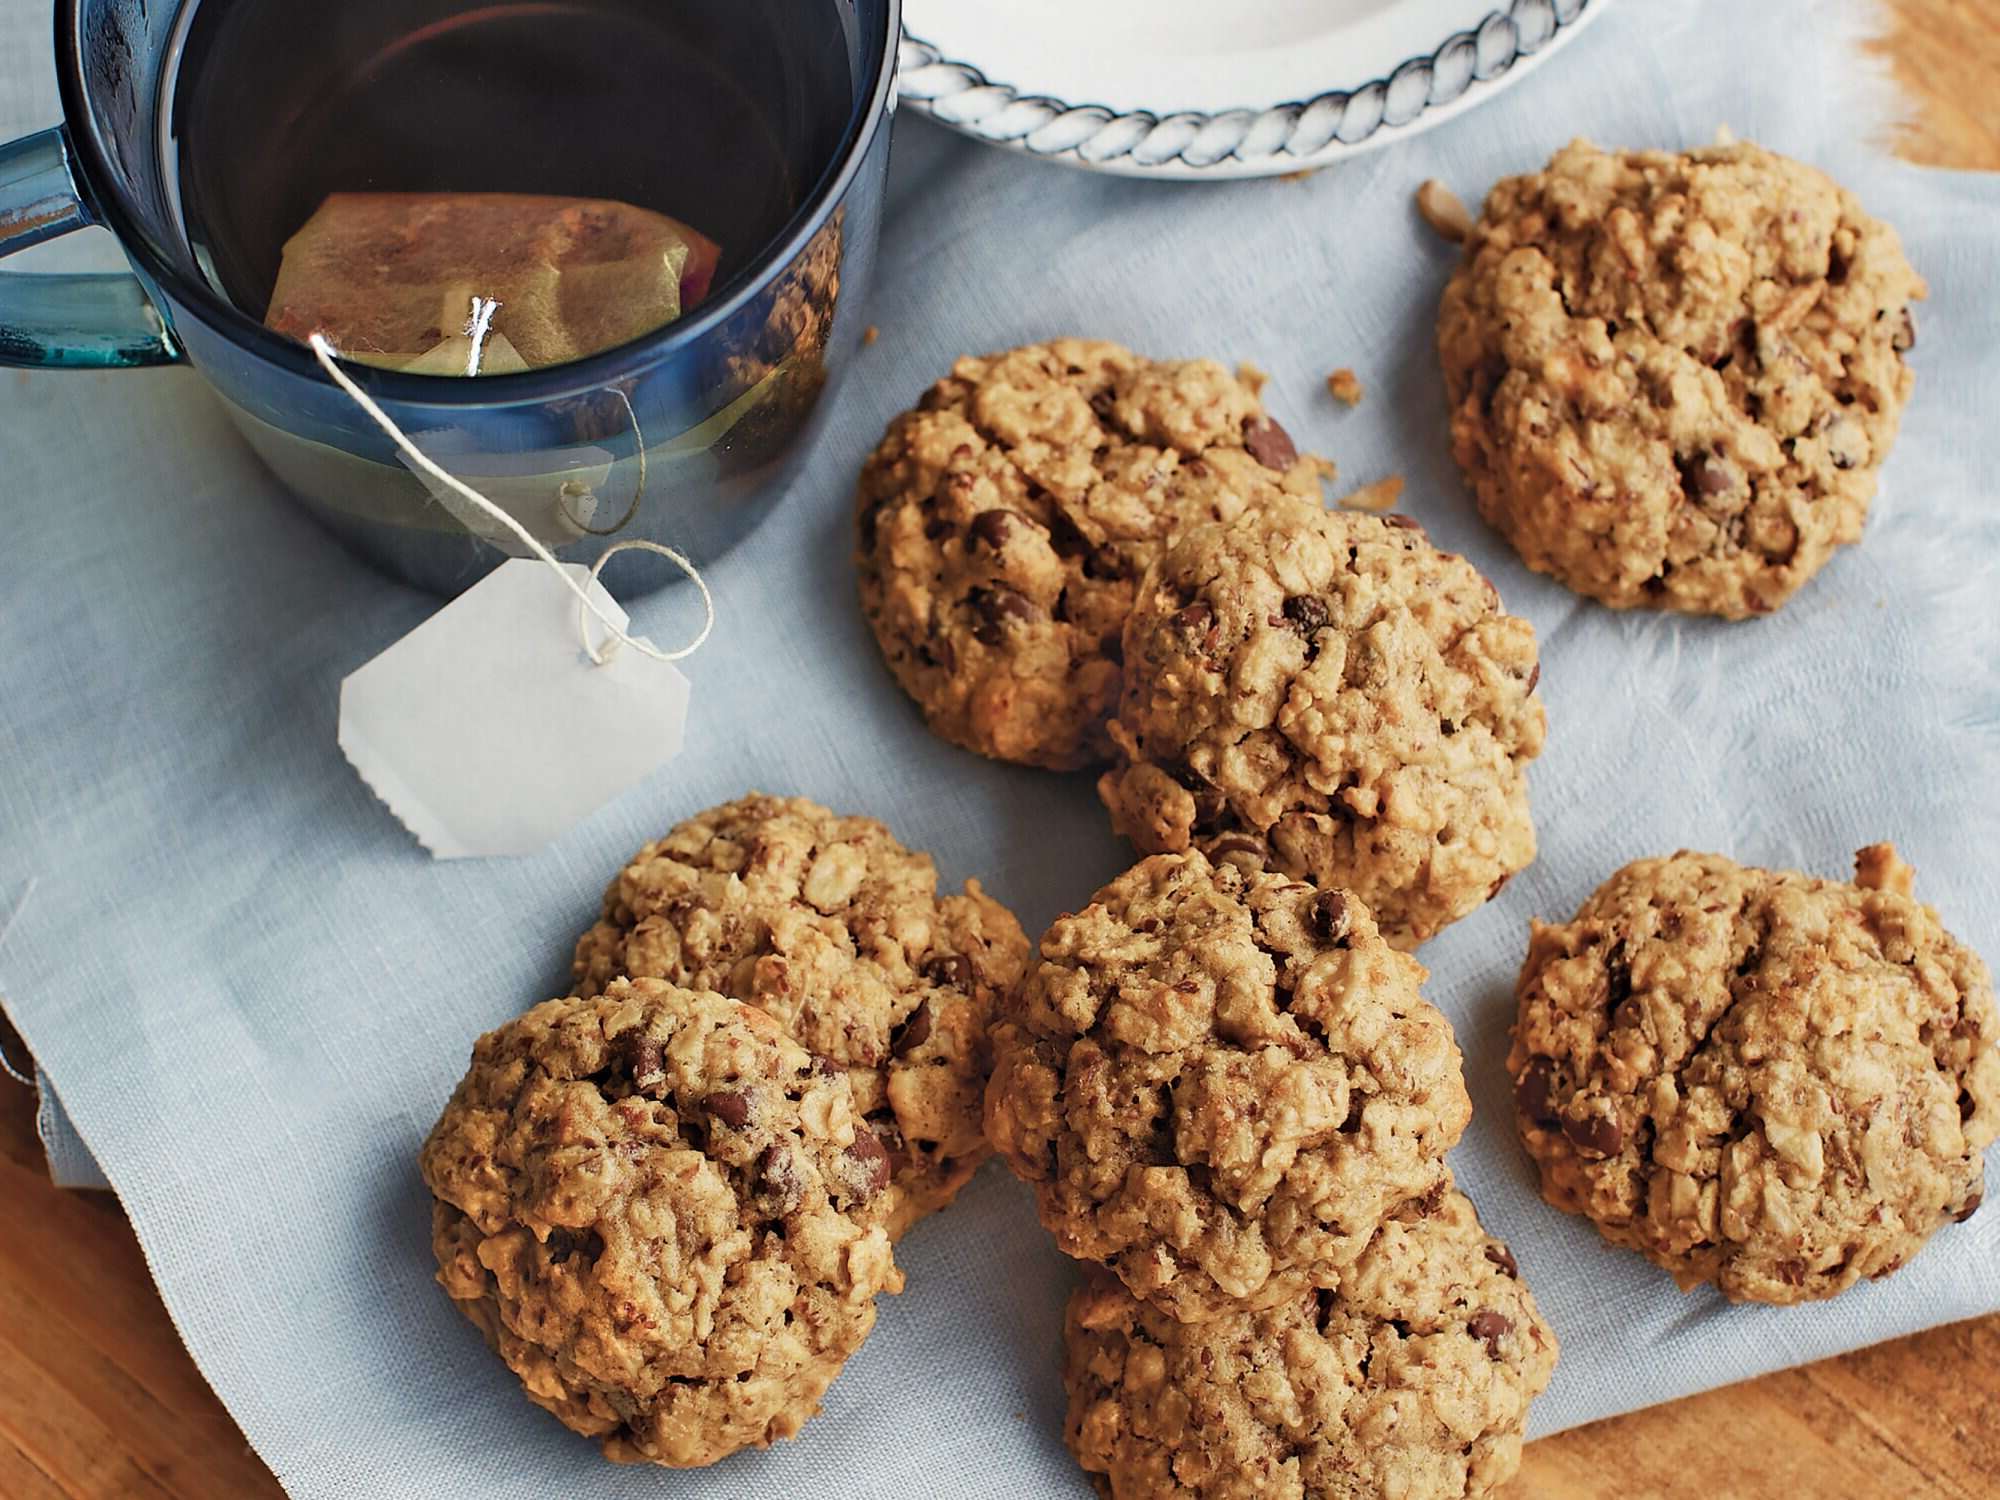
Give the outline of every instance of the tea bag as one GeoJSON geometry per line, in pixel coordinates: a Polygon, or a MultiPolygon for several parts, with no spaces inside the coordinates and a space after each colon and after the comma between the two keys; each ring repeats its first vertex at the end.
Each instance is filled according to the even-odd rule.
{"type": "Polygon", "coordinates": [[[673,218],[616,201],[503,193],[339,193],[331,195],[286,245],[265,323],[274,330],[302,339],[323,331],[348,358],[384,367],[441,375],[506,373],[574,360],[638,337],[679,317],[707,294],[719,255],[718,245],[673,218]],[[477,297],[498,303],[474,363],[468,312],[477,297]]]}

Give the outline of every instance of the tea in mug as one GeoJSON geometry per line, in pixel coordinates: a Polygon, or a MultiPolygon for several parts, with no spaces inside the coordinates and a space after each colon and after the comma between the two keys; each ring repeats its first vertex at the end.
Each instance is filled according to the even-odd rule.
{"type": "Polygon", "coordinates": [[[458,0],[198,0],[190,19],[169,118],[186,230],[195,259],[215,288],[249,315],[300,336],[321,326],[357,355],[405,365],[464,332],[473,295],[501,301],[491,371],[576,358],[656,328],[749,265],[783,230],[833,160],[850,111],[851,81],[841,7],[823,0],[529,0],[480,6],[458,0]],[[594,299],[571,276],[572,305],[553,289],[584,265],[602,268],[594,299]],[[377,251],[385,242],[400,245],[398,264],[385,268],[377,251]]]}

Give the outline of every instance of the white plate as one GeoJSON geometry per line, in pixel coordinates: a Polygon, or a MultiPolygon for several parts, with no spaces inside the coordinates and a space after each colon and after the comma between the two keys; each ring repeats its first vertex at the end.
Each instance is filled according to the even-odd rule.
{"type": "Polygon", "coordinates": [[[907,0],[898,80],[901,104],[990,143],[1070,165],[1129,175],[1192,180],[1271,175],[1310,168],[1420,132],[1496,94],[1558,50],[1604,10],[1610,0],[907,0]]]}

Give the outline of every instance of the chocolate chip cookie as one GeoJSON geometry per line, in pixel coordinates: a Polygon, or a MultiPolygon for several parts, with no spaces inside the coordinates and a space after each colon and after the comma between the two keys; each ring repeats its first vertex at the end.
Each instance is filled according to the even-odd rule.
{"type": "Polygon", "coordinates": [[[422,1150],[421,1172],[434,1197],[433,1237],[441,1284],[521,1380],[530,1399],[622,1461],[694,1467],[796,1433],[875,1320],[874,1296],[902,1288],[886,1232],[863,1212],[889,1183],[887,1158],[858,1115],[845,1074],[825,1069],[759,1011],[724,997],[642,980],[614,983],[601,998],[551,1000],[479,1039],[469,1069],[422,1150]]]}
{"type": "Polygon", "coordinates": [[[1066,1441],[1109,1500],[1448,1500],[1492,1494],[1518,1469],[1526,1411],[1551,1378],[1558,1349],[1505,1245],[1484,1233],[1469,1201],[1453,1189],[1427,1213],[1409,1209],[1387,1222],[1334,1289],[1310,1291],[1275,1308],[1186,1325],[1144,1305],[1108,1276],[1096,1274],[1073,1296],[1066,1317],[1064,1379],[1069,1396],[1066,1441]]]}
{"type": "Polygon", "coordinates": [[[1100,891],[1084,911],[1059,918],[1041,940],[1039,958],[994,1027],[995,1068],[986,1101],[987,1132],[1012,1169],[1035,1189],[1040,1216],[1066,1254],[1107,1264],[1134,1293],[1185,1321],[1281,1304],[1327,1282],[1360,1253],[1384,1218],[1406,1202],[1444,1191],[1446,1151],[1459,1139],[1471,1112],[1451,1027],[1420,993],[1423,967],[1385,943],[1360,899],[1187,853],[1147,859],[1100,891]]]}
{"type": "Polygon", "coordinates": [[[980,358],[962,358],[913,410],[896,418],[864,468],[858,489],[858,565],[863,606],[891,670],[942,738],[988,756],[1061,770],[1108,759],[1104,722],[1118,698],[1120,632],[1138,580],[1169,539],[1190,523],[1229,518],[1278,494],[1318,497],[1318,480],[1332,466],[1300,453],[1258,400],[1256,377],[1238,378],[1212,360],[1152,361],[1105,342],[1061,339],[980,358]]]}
{"type": "Polygon", "coordinates": [[[887,1153],[894,1176],[878,1207],[893,1237],[952,1199],[988,1154],[981,1124],[981,1101],[990,1061],[986,1035],[996,997],[1017,980],[1027,961],[1027,939],[1012,915],[969,880],[962,894],[938,896],[936,869],[928,856],[905,849],[878,820],[838,815],[806,799],[751,795],[692,817],[640,851],[606,889],[602,917],[576,945],[573,973],[576,992],[595,995],[618,977],[645,977],[729,995],[768,1012],[798,1042],[846,1072],[860,1113],[887,1153]]]}
{"type": "Polygon", "coordinates": [[[1492,191],[1442,301],[1438,337],[1451,412],[1452,449],[1476,491],[1480,509],[1533,568],[1613,607],[1651,606],[1739,619],[1776,610],[1843,545],[1856,542],[1914,379],[1904,357],[1916,340],[1909,304],[1926,293],[1893,232],[1821,172],[1744,142],[1688,151],[1606,152],[1580,140],[1558,153],[1543,171],[1502,181],[1492,191]]]}
{"type": "Polygon", "coordinates": [[[1150,573],[1125,629],[1125,687],[1111,731],[1122,759],[1099,783],[1116,828],[1145,853],[1199,848],[1216,860],[1234,860],[1358,893],[1391,943],[1409,948],[1484,902],[1535,854],[1524,767],[1541,751],[1545,730],[1534,629],[1503,610],[1493,586],[1465,560],[1436,549],[1408,517],[1337,513],[1290,501],[1189,532],[1150,573]]]}
{"type": "Polygon", "coordinates": [[[1540,1167],[1544,1197],[1670,1271],[1683,1289],[1711,1280],[1730,1298],[1783,1304],[1827,1297],[1900,1268],[1940,1228],[1977,1210],[1983,1191],[1983,1153],[2000,1132],[2000,1025],[1987,966],[1911,896],[1912,873],[1885,843],[1859,851],[1855,884],[1740,866],[1719,856],[1689,853],[1632,863],[1609,878],[1565,925],[1535,924],[1517,989],[1519,1012],[1510,1059],[1520,1133],[1540,1167]]]}

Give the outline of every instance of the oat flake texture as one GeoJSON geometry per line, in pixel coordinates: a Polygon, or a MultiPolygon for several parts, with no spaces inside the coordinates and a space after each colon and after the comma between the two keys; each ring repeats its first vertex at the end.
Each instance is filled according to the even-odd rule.
{"type": "Polygon", "coordinates": [[[1195,849],[1358,893],[1391,943],[1409,949],[1489,899],[1536,853],[1525,771],[1546,735],[1534,627],[1503,610],[1495,587],[1463,558],[1438,550],[1410,517],[1329,512],[1290,502],[1188,533],[1151,573],[1126,628],[1127,681],[1112,732],[1122,758],[1099,784],[1115,827],[1145,853],[1195,849]]]}
{"type": "Polygon", "coordinates": [[[1109,1265],[1133,1292],[1186,1321],[1277,1304],[1324,1283],[1361,1252],[1383,1218],[1405,1202],[1444,1190],[1445,1158],[1471,1114],[1451,1027],[1422,994],[1423,967],[1386,944],[1359,898],[1188,854],[1149,857],[1105,888],[1081,912],[1059,918],[1041,940],[1039,959],[994,1029],[995,1071],[987,1096],[987,1131],[1011,1168],[1034,1187],[1041,1218],[1067,1254],[1109,1265]]]}
{"type": "Polygon", "coordinates": [[[1236,376],[1212,359],[1155,361],[1108,342],[1067,338],[982,357],[964,357],[909,411],[896,418],[863,469],[857,496],[859,578],[863,606],[891,670],[939,735],[961,746],[1002,759],[1066,770],[1110,758],[1104,725],[1118,698],[1121,629],[1142,575],[1164,547],[1188,525],[1231,518],[1283,494],[1316,498],[1329,465],[1298,450],[1260,404],[1257,376],[1236,376]]]}
{"type": "Polygon", "coordinates": [[[1836,547],[1856,542],[1914,381],[1905,357],[1916,341],[1910,303],[1927,295],[1894,233],[1823,172],[1744,142],[1688,150],[1607,152],[1579,140],[1556,154],[1545,169],[1494,186],[1443,298],[1437,335],[1451,410],[1451,443],[1485,514],[1531,567],[1613,607],[1647,605],[1738,619],[1775,610],[1822,567],[1836,547]]]}
{"type": "Polygon", "coordinates": [[[550,1001],[478,1040],[470,1068],[423,1148],[421,1168],[435,1200],[433,1237],[441,1285],[520,1379],[528,1397],[620,1461],[695,1467],[796,1433],[875,1321],[875,1294],[902,1289],[885,1231],[860,1211],[888,1182],[885,1158],[856,1114],[845,1076],[822,1068],[755,1008],[643,979],[616,983],[601,998],[550,1001]]]}
{"type": "Polygon", "coordinates": [[[652,978],[729,995],[768,1013],[799,1043],[847,1073],[858,1109],[885,1149],[894,1175],[877,1208],[893,1237],[951,1201],[989,1153],[979,1118],[990,1058],[986,1035],[997,997],[1018,980],[1027,960],[1027,940],[1013,916],[970,879],[961,893],[939,895],[937,870],[927,855],[908,850],[875,818],[839,815],[806,799],[752,794],[689,817],[635,855],[605,890],[602,917],[577,941],[572,982],[578,994],[597,994],[619,977],[652,978]]]}
{"type": "Polygon", "coordinates": [[[1550,1203],[1592,1219],[1607,1240],[1645,1253],[1685,1287],[1712,1280],[1731,1299],[1785,1304],[1836,1295],[1863,1278],[1894,1274],[1940,1230],[1977,1212],[1983,1195],[1983,1153],[2000,1132],[2000,1022],[1988,967],[1911,896],[1912,873],[1886,844],[1860,850],[1854,884],[1744,867],[1718,856],[1687,853],[1632,863],[1606,880],[1567,924],[1536,923],[1518,987],[1519,1014],[1509,1061],[1520,1128],[1550,1203]]]}

